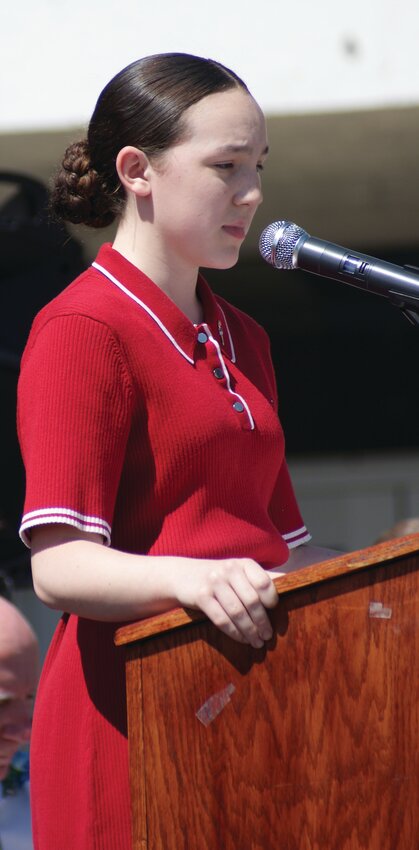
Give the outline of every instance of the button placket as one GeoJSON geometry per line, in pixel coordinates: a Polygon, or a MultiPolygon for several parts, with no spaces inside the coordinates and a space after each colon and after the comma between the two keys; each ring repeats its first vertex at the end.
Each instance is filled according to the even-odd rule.
{"type": "Polygon", "coordinates": [[[242,427],[250,430],[254,430],[255,425],[249,408],[242,396],[232,390],[230,376],[226,365],[224,361],[219,343],[212,335],[210,329],[205,325],[198,330],[197,339],[198,342],[205,345],[208,365],[211,370],[214,377],[227,391],[231,397],[231,407],[234,412],[240,416],[242,427]]]}

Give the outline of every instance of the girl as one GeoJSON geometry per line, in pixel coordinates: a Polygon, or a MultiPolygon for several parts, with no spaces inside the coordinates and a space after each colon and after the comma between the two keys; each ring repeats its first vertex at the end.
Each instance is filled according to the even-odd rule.
{"type": "Polygon", "coordinates": [[[123,659],[112,643],[116,625],[180,606],[199,607],[229,637],[258,649],[273,636],[267,610],[277,603],[277,593],[267,569],[287,562],[290,549],[309,540],[294,498],[284,459],[284,439],[276,411],[276,390],[266,334],[254,321],[212,293],[199,272],[201,266],[221,269],[233,266],[261,199],[260,175],[268,150],[265,122],[261,111],[240,78],[217,62],[182,54],[168,54],[142,58],[119,73],[101,93],[84,140],[67,149],[52,195],[53,210],[65,220],[103,227],[117,217],[118,225],[114,245],[103,245],[94,264],[36,317],[23,359],[19,390],[19,433],[27,474],[27,490],[21,536],[31,548],[35,591],[48,606],[65,611],[46,660],[36,705],[31,749],[34,840],[37,850],[127,850],[131,844],[123,659]]]}

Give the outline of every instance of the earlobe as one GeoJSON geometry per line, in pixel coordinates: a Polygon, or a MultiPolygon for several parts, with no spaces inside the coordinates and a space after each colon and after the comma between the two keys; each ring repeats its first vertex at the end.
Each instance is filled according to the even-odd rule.
{"type": "Polygon", "coordinates": [[[126,146],[119,151],[116,161],[116,168],[121,183],[126,191],[141,197],[145,197],[150,194],[151,188],[149,178],[149,160],[145,153],[141,150],[132,146],[126,146]]]}

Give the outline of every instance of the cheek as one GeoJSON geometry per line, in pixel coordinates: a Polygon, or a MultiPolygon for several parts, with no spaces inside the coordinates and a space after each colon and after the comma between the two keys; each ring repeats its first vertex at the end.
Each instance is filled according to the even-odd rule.
{"type": "Polygon", "coordinates": [[[232,193],[231,188],[220,180],[210,180],[202,175],[190,173],[182,176],[171,188],[170,199],[170,204],[179,208],[179,212],[186,216],[204,218],[210,218],[212,213],[216,213],[231,201],[232,193]]]}

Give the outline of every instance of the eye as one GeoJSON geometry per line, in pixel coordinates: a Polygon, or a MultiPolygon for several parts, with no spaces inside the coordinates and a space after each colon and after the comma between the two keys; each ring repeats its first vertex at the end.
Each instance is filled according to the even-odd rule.
{"type": "Polygon", "coordinates": [[[215,168],[222,170],[226,170],[231,169],[235,166],[233,162],[223,162],[221,163],[215,163],[215,168]]]}
{"type": "Polygon", "coordinates": [[[264,164],[262,163],[258,163],[257,166],[257,171],[261,172],[264,171],[264,164]]]}

